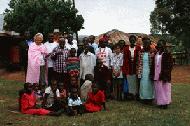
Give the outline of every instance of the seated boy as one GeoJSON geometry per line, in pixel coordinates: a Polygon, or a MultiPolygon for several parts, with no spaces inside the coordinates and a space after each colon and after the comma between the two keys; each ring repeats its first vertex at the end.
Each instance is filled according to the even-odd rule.
{"type": "Polygon", "coordinates": [[[72,90],[71,94],[68,98],[68,106],[69,110],[68,108],[68,113],[71,117],[72,116],[79,114],[82,114],[83,113],[83,109],[82,102],[79,96],[78,95],[78,90],[76,88],[72,88],[72,90]]]}

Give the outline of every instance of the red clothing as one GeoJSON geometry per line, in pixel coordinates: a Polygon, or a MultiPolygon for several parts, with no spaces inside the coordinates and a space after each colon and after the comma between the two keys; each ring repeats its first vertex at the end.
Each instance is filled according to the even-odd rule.
{"type": "Polygon", "coordinates": [[[123,66],[122,70],[123,74],[128,75],[136,74],[136,69],[138,62],[138,57],[140,50],[141,52],[141,47],[139,46],[135,46],[134,55],[134,59],[132,62],[131,55],[131,51],[128,49],[130,48],[128,45],[124,47],[123,52],[124,55],[123,60],[123,66]]]}
{"type": "Polygon", "coordinates": [[[35,109],[36,101],[36,99],[34,93],[29,94],[25,93],[24,93],[21,98],[21,112],[25,114],[30,114],[34,115],[32,114],[39,115],[46,115],[50,113],[50,111],[45,109],[39,108],[41,109],[35,109]]]}
{"type": "Polygon", "coordinates": [[[100,104],[105,102],[105,96],[103,91],[100,90],[95,94],[91,92],[88,93],[88,97],[87,101],[84,105],[87,111],[90,112],[95,112],[103,110],[102,109],[102,105],[100,104]]]}

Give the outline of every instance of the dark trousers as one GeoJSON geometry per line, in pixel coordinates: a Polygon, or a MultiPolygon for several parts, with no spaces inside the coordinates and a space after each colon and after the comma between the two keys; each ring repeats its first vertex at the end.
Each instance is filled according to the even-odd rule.
{"type": "Polygon", "coordinates": [[[54,72],[53,67],[48,67],[48,85],[50,85],[52,80],[54,76],[54,72]]]}
{"type": "Polygon", "coordinates": [[[83,105],[80,105],[76,106],[71,106],[73,107],[69,106],[68,111],[68,115],[73,116],[74,116],[78,114],[83,114],[84,112],[84,106],[83,105]]]}

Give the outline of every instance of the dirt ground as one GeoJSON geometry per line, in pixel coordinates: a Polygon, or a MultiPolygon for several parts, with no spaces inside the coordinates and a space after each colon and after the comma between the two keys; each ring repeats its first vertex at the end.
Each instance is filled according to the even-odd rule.
{"type": "MultiPolygon", "coordinates": [[[[172,83],[173,83],[182,84],[180,83],[186,84],[190,84],[190,65],[185,65],[187,66],[174,66],[174,68],[172,72],[172,83]]],[[[22,82],[24,82],[25,78],[25,75],[23,71],[18,71],[20,72],[0,72],[0,77],[4,79],[10,80],[14,80],[22,82]]]]}

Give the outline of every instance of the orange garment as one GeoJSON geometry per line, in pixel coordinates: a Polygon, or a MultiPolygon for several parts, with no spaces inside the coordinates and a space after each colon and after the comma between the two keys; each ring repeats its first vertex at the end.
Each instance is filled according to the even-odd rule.
{"type": "Polygon", "coordinates": [[[36,100],[34,92],[33,92],[30,94],[24,93],[21,98],[21,112],[24,114],[40,115],[46,115],[50,113],[50,111],[45,109],[39,108],[40,109],[35,108],[36,104],[36,100]]]}
{"type": "Polygon", "coordinates": [[[100,104],[105,102],[105,96],[103,91],[99,90],[95,95],[93,92],[88,93],[88,97],[87,101],[84,105],[87,111],[90,112],[95,112],[103,110],[102,109],[102,104],[100,104]]]}

